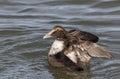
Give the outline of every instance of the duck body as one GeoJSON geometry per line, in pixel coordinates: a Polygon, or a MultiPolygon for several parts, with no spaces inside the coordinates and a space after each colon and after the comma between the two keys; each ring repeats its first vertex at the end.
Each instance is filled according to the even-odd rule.
{"type": "Polygon", "coordinates": [[[70,68],[70,69],[79,71],[84,70],[84,66],[89,64],[90,63],[90,59],[93,57],[100,57],[111,58],[111,54],[104,48],[100,46],[97,44],[95,43],[98,42],[99,38],[97,36],[87,32],[78,30],[74,30],[66,31],[63,27],[59,26],[55,26],[50,32],[43,37],[43,38],[47,38],[54,37],[55,39],[55,41],[54,41],[48,54],[48,60],[51,65],[57,67],[65,67],[70,68]]]}
{"type": "MultiPolygon", "coordinates": [[[[84,69],[82,68],[80,64],[80,66],[72,61],[70,61],[72,60],[68,58],[64,53],[66,49],[64,49],[65,41],[59,40],[55,40],[51,47],[51,48],[48,54],[48,59],[50,60],[48,60],[51,65],[57,67],[64,67],[71,68],[69,69],[80,71],[84,69]]],[[[74,55],[70,57],[73,59],[74,61],[74,55]]]]}

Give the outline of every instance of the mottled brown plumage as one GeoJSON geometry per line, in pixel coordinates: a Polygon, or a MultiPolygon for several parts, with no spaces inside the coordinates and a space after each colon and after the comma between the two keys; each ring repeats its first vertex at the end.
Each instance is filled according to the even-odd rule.
{"type": "Polygon", "coordinates": [[[43,37],[43,38],[47,38],[54,37],[56,39],[53,44],[48,55],[49,61],[50,64],[57,67],[65,67],[63,66],[70,68],[70,69],[79,70],[79,71],[84,69],[84,65],[86,65],[90,63],[90,59],[93,57],[100,57],[111,58],[111,54],[104,48],[100,46],[97,44],[95,43],[97,42],[99,38],[97,36],[90,33],[83,31],[73,29],[75,30],[72,30],[68,31],[63,28],[64,27],[59,26],[55,26],[50,32],[43,37]]]}

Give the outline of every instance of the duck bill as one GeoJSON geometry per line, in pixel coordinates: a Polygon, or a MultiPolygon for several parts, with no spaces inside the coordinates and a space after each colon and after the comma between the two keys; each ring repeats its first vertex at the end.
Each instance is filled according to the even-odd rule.
{"type": "Polygon", "coordinates": [[[44,36],[43,35],[43,39],[45,39],[53,37],[52,35],[53,31],[51,31],[48,33],[44,36]]]}

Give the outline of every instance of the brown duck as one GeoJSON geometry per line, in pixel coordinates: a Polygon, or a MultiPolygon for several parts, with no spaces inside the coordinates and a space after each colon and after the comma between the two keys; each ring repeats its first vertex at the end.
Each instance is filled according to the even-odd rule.
{"type": "Polygon", "coordinates": [[[68,31],[63,28],[64,27],[59,26],[55,26],[52,30],[43,37],[43,39],[48,38],[54,37],[55,39],[54,43],[52,45],[50,50],[48,54],[49,63],[53,66],[58,67],[67,67],[73,70],[77,70],[79,71],[84,70],[84,66],[90,63],[90,59],[93,57],[100,57],[111,58],[111,54],[104,48],[97,44],[95,43],[98,42],[99,38],[97,36],[87,32],[79,30],[72,30],[68,31]]]}

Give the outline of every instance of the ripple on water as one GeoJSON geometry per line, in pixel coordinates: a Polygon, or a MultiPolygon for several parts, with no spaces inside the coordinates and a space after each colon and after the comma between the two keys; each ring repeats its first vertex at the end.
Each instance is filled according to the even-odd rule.
{"type": "MultiPolygon", "coordinates": [[[[43,46],[44,46],[44,42],[43,45],[41,39],[40,41],[41,36],[40,35],[42,34],[38,34],[35,32],[34,34],[34,31],[36,31],[39,29],[32,31],[36,28],[31,28],[32,30],[31,30],[33,34],[29,33],[31,34],[25,33],[25,34],[21,34],[22,32],[19,33],[22,35],[15,34],[15,35],[12,33],[6,37],[7,34],[1,35],[6,38],[5,39],[5,40],[1,42],[1,46],[3,46],[3,49],[4,51],[1,50],[1,55],[0,59],[2,60],[0,64],[1,66],[0,71],[1,69],[1,75],[0,73],[1,78],[11,78],[13,79],[20,78],[18,79],[23,78],[29,78],[34,79],[32,78],[37,78],[39,79],[40,77],[45,78],[45,75],[46,77],[46,79],[49,78],[54,78],[50,75],[52,74],[49,74],[48,70],[44,68],[44,66],[47,54],[43,51],[46,50],[43,46]],[[11,35],[13,34],[14,36],[11,35]],[[47,74],[47,77],[46,75],[47,74]]],[[[25,32],[25,30],[23,31],[25,32]]]]}
{"type": "Polygon", "coordinates": [[[92,72],[94,77],[100,76],[101,75],[103,79],[106,78],[111,78],[109,79],[117,78],[117,79],[120,77],[116,75],[120,74],[120,72],[119,74],[120,68],[119,70],[120,62],[119,64],[120,60],[114,59],[112,59],[112,60],[101,63],[98,65],[97,63],[97,65],[92,67],[92,71],[94,72],[92,72]],[[115,75],[110,75],[110,74],[114,74],[115,75]]]}
{"type": "Polygon", "coordinates": [[[120,43],[119,38],[120,30],[119,26],[120,24],[120,10],[120,6],[119,8],[120,1],[118,0],[80,0],[81,1],[75,0],[28,0],[0,0],[0,79],[55,79],[61,79],[59,78],[66,79],[77,79],[81,78],[86,79],[119,79],[120,77],[120,53],[119,55],[120,43]],[[74,28],[83,30],[88,31],[97,35],[101,38],[99,44],[105,47],[110,50],[111,53],[112,51],[113,58],[112,59],[96,58],[91,61],[91,65],[90,72],[89,71],[81,72],[74,72],[68,71],[65,69],[59,68],[55,68],[48,65],[47,58],[47,54],[51,44],[54,40],[42,40],[43,35],[44,35],[55,25],[63,25],[65,28],[70,29],[74,29],[74,28]]]}

